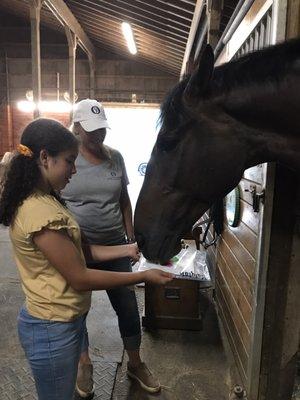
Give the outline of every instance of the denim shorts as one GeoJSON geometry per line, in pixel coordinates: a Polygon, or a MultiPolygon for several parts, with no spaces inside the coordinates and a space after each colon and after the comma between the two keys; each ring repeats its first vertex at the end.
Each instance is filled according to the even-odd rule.
{"type": "Polygon", "coordinates": [[[18,319],[18,332],[20,341],[31,368],[35,382],[39,400],[72,400],[74,393],[76,381],[78,364],[80,353],[88,348],[86,329],[86,314],[68,322],[55,321],[38,319],[30,315],[24,306],[20,312],[18,319]]]}

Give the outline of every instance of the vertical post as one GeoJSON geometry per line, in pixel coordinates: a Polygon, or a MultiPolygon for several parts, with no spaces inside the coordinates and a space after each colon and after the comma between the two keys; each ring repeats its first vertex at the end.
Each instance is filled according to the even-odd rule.
{"type": "Polygon", "coordinates": [[[207,18],[208,22],[207,41],[212,47],[214,49],[216,46],[219,40],[220,36],[220,29],[221,13],[223,6],[223,1],[221,0],[208,0],[207,7],[207,18]]]}
{"type": "Polygon", "coordinates": [[[14,139],[13,135],[12,118],[11,102],[10,97],[10,93],[9,74],[9,70],[7,54],[5,52],[5,60],[6,80],[6,90],[7,98],[6,96],[7,104],[7,123],[8,143],[8,151],[12,151],[14,148],[14,139]]]}
{"type": "Polygon", "coordinates": [[[69,65],[68,70],[69,74],[69,97],[72,108],[70,112],[70,124],[72,120],[72,114],[73,108],[75,101],[75,72],[76,56],[77,38],[75,34],[66,26],[65,25],[65,30],[68,42],[69,54],[69,65]]]}
{"type": "Polygon", "coordinates": [[[95,98],[96,82],[95,75],[96,65],[96,61],[93,55],[88,54],[89,63],[90,73],[90,86],[89,95],[91,99],[93,99],[95,98]]]}
{"type": "Polygon", "coordinates": [[[275,0],[273,1],[272,12],[272,29],[271,40],[272,40],[271,44],[274,44],[285,40],[286,39],[286,35],[287,13],[287,0],[275,0]]]}
{"type": "Polygon", "coordinates": [[[40,115],[39,107],[38,106],[41,100],[41,71],[40,48],[40,12],[43,0],[29,0],[30,8],[31,32],[31,49],[32,71],[32,82],[33,96],[33,100],[35,104],[34,113],[34,118],[38,118],[40,115]]]}
{"type": "Polygon", "coordinates": [[[300,36],[300,0],[288,0],[288,5],[287,26],[287,36],[288,38],[292,38],[300,36]]]}

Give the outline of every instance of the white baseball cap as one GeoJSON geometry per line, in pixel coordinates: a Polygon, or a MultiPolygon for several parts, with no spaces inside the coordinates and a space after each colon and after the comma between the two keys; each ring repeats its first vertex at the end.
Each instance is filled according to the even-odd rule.
{"type": "Polygon", "coordinates": [[[85,99],[75,104],[73,115],[73,122],[79,122],[84,130],[87,132],[91,132],[103,128],[109,128],[103,105],[97,101],[92,99],[85,99]]]}

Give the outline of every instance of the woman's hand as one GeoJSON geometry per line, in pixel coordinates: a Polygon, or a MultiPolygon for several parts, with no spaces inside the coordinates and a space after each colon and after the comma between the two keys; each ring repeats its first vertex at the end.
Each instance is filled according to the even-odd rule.
{"type": "Polygon", "coordinates": [[[145,282],[151,283],[154,284],[163,285],[171,281],[174,277],[174,275],[170,273],[157,269],[151,269],[146,271],[145,272],[145,282]]]}
{"type": "Polygon", "coordinates": [[[133,243],[131,244],[123,245],[126,246],[126,251],[127,249],[128,254],[127,256],[131,258],[135,261],[138,261],[140,257],[139,249],[137,245],[137,243],[133,243]]]}

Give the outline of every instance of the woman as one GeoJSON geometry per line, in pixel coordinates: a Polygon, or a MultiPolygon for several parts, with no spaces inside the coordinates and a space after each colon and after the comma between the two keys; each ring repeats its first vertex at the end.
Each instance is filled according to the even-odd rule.
{"type": "Polygon", "coordinates": [[[84,332],[86,315],[90,307],[91,291],[111,288],[123,285],[129,285],[146,280],[156,283],[165,283],[172,277],[154,270],[147,274],[135,273],[117,273],[87,269],[84,256],[104,260],[124,256],[137,257],[137,250],[133,245],[111,247],[103,246],[85,246],[85,256],[81,247],[80,231],[78,225],[57,194],[69,181],[76,171],[74,163],[78,153],[77,139],[58,122],[47,119],[38,119],[29,124],[23,132],[17,153],[11,161],[0,200],[0,223],[10,227],[10,236],[26,299],[25,305],[21,310],[18,321],[19,337],[32,370],[38,394],[40,400],[73,400],[79,357],[81,352],[87,349],[84,332]]]}
{"type": "MultiPolygon", "coordinates": [[[[128,180],[124,161],[121,154],[116,150],[104,145],[104,141],[108,124],[103,106],[95,100],[86,99],[77,103],[73,117],[73,132],[79,139],[80,144],[78,157],[75,163],[77,171],[76,175],[63,191],[62,196],[79,224],[88,244],[117,245],[134,242],[131,205],[127,190],[128,180]]],[[[135,293],[132,288],[124,287],[107,290],[110,301],[118,317],[119,330],[129,359],[127,371],[129,376],[138,381],[142,388],[149,392],[156,392],[160,390],[160,384],[140,357],[141,333],[140,321],[135,293]]],[[[82,353],[79,364],[77,384],[76,388],[81,397],[88,397],[93,391],[92,366],[88,351],[82,353]]],[[[129,257],[123,257],[109,263],[102,263],[97,265],[87,264],[93,268],[97,267],[103,270],[122,272],[131,272],[131,265],[129,257]]]]}

